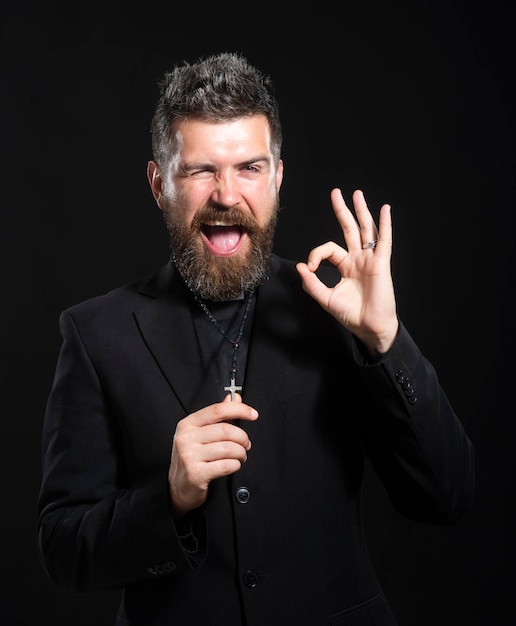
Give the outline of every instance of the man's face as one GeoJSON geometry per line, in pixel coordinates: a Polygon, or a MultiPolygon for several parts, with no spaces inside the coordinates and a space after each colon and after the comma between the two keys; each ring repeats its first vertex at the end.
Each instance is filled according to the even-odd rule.
{"type": "Polygon", "coordinates": [[[149,164],[149,179],[154,196],[163,213],[170,235],[173,254],[181,274],[193,291],[202,297],[210,299],[230,299],[256,286],[266,276],[279,207],[279,193],[283,171],[282,161],[276,167],[271,151],[269,126],[265,116],[257,115],[227,122],[216,123],[189,119],[175,122],[174,130],[179,148],[168,170],[162,171],[153,163],[149,164]]]}

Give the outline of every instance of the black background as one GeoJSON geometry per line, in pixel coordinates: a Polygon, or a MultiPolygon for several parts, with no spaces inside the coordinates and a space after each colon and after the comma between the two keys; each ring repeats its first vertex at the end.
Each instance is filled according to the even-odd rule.
{"type": "Polygon", "coordinates": [[[62,308],[153,271],[168,259],[168,240],[144,173],[150,154],[149,123],[157,96],[157,79],[176,62],[223,50],[239,51],[274,78],[282,108],[285,171],[276,252],[303,260],[311,247],[330,238],[342,241],[328,200],[331,187],[340,186],[348,200],[354,188],[363,188],[374,211],[384,202],[392,203],[394,226],[393,270],[400,316],[439,372],[441,381],[475,445],[477,456],[477,494],[473,510],[455,526],[444,529],[409,522],[396,515],[373,476],[368,477],[365,511],[372,554],[401,626],[507,626],[515,624],[515,498],[514,319],[512,296],[514,289],[514,23],[507,3],[499,0],[475,8],[467,2],[437,0],[429,2],[310,3],[292,7],[259,3],[224,4],[75,2],[21,3],[1,8],[0,55],[1,176],[0,211],[2,315],[0,328],[1,376],[1,625],[108,626],[114,622],[117,592],[74,596],[57,589],[45,576],[36,549],[36,501],[40,478],[40,438],[44,408],[60,343],[56,319],[62,308]]]}

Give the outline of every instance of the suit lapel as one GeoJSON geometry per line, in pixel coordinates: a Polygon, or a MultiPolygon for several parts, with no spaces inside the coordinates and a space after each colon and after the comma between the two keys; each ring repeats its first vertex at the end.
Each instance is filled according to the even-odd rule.
{"type": "Polygon", "coordinates": [[[273,257],[271,278],[260,287],[257,297],[251,344],[248,357],[244,387],[244,401],[259,410],[261,418],[251,425],[256,430],[265,422],[265,417],[279,390],[292,361],[292,356],[297,344],[296,340],[305,322],[296,312],[300,300],[292,296],[294,292],[291,285],[300,282],[296,272],[283,272],[284,267],[279,268],[279,259],[273,257]]]}
{"type": "Polygon", "coordinates": [[[145,286],[143,293],[152,296],[153,300],[141,310],[134,314],[141,333],[148,347],[185,411],[189,413],[213,402],[217,395],[213,381],[204,378],[200,351],[190,309],[189,294],[171,265],[159,275],[158,280],[145,286]]]}

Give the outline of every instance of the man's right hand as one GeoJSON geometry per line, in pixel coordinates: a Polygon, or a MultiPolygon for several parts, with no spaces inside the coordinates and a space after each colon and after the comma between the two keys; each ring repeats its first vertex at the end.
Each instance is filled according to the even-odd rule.
{"type": "Polygon", "coordinates": [[[243,403],[240,394],[235,394],[235,401],[231,401],[229,393],[224,401],[207,406],[187,416],[178,422],[174,436],[168,478],[170,492],[174,514],[178,518],[203,504],[207,497],[210,482],[217,478],[235,473],[246,460],[251,443],[246,432],[231,422],[235,420],[254,421],[258,416],[258,411],[243,403]]]}

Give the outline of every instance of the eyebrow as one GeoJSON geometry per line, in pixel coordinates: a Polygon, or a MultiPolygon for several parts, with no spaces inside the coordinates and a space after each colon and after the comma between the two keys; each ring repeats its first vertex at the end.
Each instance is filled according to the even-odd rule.
{"type": "MultiPolygon", "coordinates": [[[[214,167],[214,163],[210,162],[185,162],[180,166],[183,171],[187,172],[195,170],[210,169],[214,167]]],[[[234,164],[234,166],[239,167],[244,167],[258,163],[267,163],[271,162],[271,157],[262,155],[234,164]]]]}

